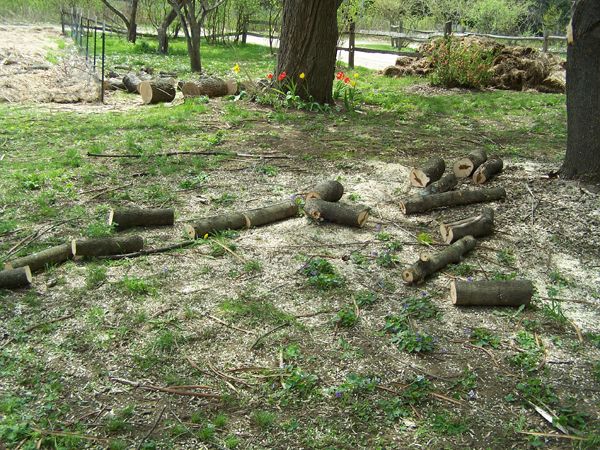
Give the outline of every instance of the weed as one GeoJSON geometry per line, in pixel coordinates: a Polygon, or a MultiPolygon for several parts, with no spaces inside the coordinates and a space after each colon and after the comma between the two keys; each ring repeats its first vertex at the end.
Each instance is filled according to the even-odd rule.
{"type": "Polygon", "coordinates": [[[515,340],[520,351],[509,359],[511,363],[529,372],[537,370],[543,351],[538,346],[535,338],[532,334],[525,331],[520,331],[516,336],[515,340]]]}
{"type": "Polygon", "coordinates": [[[277,418],[276,414],[268,411],[258,410],[253,412],[251,416],[251,420],[253,424],[259,428],[264,431],[272,427],[274,424],[277,418]]]}
{"type": "Polygon", "coordinates": [[[497,271],[496,271],[492,273],[492,279],[496,281],[507,281],[516,279],[518,273],[514,272],[508,273],[504,273],[497,271]]]}
{"type": "Polygon", "coordinates": [[[413,405],[419,403],[428,397],[433,387],[430,381],[423,376],[419,375],[409,382],[407,387],[402,391],[402,399],[407,403],[413,405]]]}
{"type": "Polygon", "coordinates": [[[361,198],[361,196],[359,194],[355,193],[351,193],[348,195],[348,199],[353,202],[356,202],[360,200],[361,198]]]}
{"type": "Polygon", "coordinates": [[[590,332],[585,334],[585,337],[590,341],[592,345],[599,349],[600,349],[600,333],[596,333],[590,332]]]}
{"type": "Polygon", "coordinates": [[[419,297],[408,297],[402,300],[400,304],[401,307],[400,316],[406,319],[410,318],[424,320],[438,317],[440,313],[439,310],[432,302],[425,292],[419,297]]]}
{"type": "Polygon", "coordinates": [[[247,261],[244,265],[244,271],[248,273],[253,272],[260,272],[262,269],[262,265],[259,261],[253,260],[249,260],[251,261],[247,261]]]}
{"type": "Polygon", "coordinates": [[[395,334],[390,340],[401,350],[410,353],[430,352],[434,350],[434,338],[428,334],[416,332],[410,329],[406,329],[395,334]]]}
{"type": "Polygon", "coordinates": [[[441,412],[443,413],[434,414],[430,421],[429,426],[432,431],[446,435],[453,436],[459,435],[465,433],[468,429],[468,424],[464,419],[448,412],[441,412]]]}
{"type": "Polygon", "coordinates": [[[565,315],[562,308],[562,305],[551,297],[550,302],[544,302],[541,307],[541,311],[544,316],[548,319],[557,323],[562,326],[568,325],[569,321],[565,315]]]}
{"type": "Polygon", "coordinates": [[[262,166],[258,166],[256,170],[260,173],[269,177],[274,177],[278,175],[279,170],[277,167],[270,165],[260,165],[262,166]]]}
{"type": "Polygon", "coordinates": [[[283,355],[284,361],[297,360],[300,356],[300,348],[298,344],[290,344],[283,349],[283,355]]]}
{"type": "Polygon", "coordinates": [[[395,267],[400,264],[400,258],[396,255],[389,251],[384,251],[378,255],[376,260],[377,264],[383,267],[388,268],[395,267]]]}
{"type": "Polygon", "coordinates": [[[122,291],[130,295],[137,296],[153,295],[157,293],[156,287],[149,281],[141,278],[135,277],[131,277],[125,276],[118,284],[122,291]]]}
{"type": "Polygon", "coordinates": [[[238,447],[241,442],[240,438],[234,435],[229,435],[224,438],[224,443],[227,449],[234,449],[238,447]]]}
{"type": "MultiPolygon", "coordinates": [[[[558,402],[558,398],[552,388],[545,383],[539,378],[529,378],[517,384],[516,388],[517,392],[524,400],[528,400],[536,403],[542,402],[548,405],[556,405],[558,402]]],[[[514,397],[510,397],[506,400],[514,400],[514,397]]]]}
{"type": "Polygon", "coordinates": [[[600,360],[598,360],[593,363],[592,373],[594,378],[597,383],[600,383],[600,360]]]}
{"type": "Polygon", "coordinates": [[[188,190],[195,189],[203,185],[208,179],[208,175],[205,173],[201,173],[197,175],[183,180],[179,184],[179,188],[188,190]]]}
{"type": "Polygon", "coordinates": [[[376,239],[383,242],[390,241],[392,240],[392,236],[390,233],[384,232],[378,232],[376,235],[376,239]]]}
{"type": "Polygon", "coordinates": [[[376,293],[371,291],[363,290],[364,291],[359,291],[354,294],[354,299],[357,305],[362,308],[371,306],[375,304],[378,298],[376,293]]]}
{"type": "Polygon", "coordinates": [[[506,248],[507,249],[502,249],[497,252],[497,258],[500,263],[509,266],[513,266],[516,260],[514,253],[512,249],[506,248]]]}
{"type": "Polygon", "coordinates": [[[366,268],[367,267],[369,263],[369,258],[364,255],[360,254],[360,253],[355,251],[351,253],[350,258],[353,263],[362,268],[366,268]]]}
{"type": "Polygon", "coordinates": [[[458,276],[462,276],[465,277],[473,274],[474,272],[474,268],[470,264],[464,263],[460,263],[462,264],[453,265],[449,267],[450,272],[458,276]]]}
{"type": "Polygon", "coordinates": [[[417,242],[422,245],[430,245],[434,242],[433,238],[430,234],[425,232],[422,232],[417,235],[417,242]]]}
{"type": "Polygon", "coordinates": [[[411,409],[407,406],[403,399],[398,397],[390,399],[385,399],[379,400],[377,404],[384,414],[388,422],[395,422],[402,418],[410,416],[412,413],[411,409]]]}
{"type": "Polygon", "coordinates": [[[335,324],[339,327],[347,328],[351,328],[355,326],[359,319],[353,307],[347,307],[338,311],[335,321],[335,324]]]}
{"type": "Polygon", "coordinates": [[[559,272],[558,270],[551,271],[548,275],[551,281],[555,284],[560,287],[570,287],[574,285],[573,281],[570,280],[559,272]]]}
{"type": "Polygon", "coordinates": [[[225,192],[219,197],[211,199],[216,204],[222,206],[229,206],[233,204],[237,197],[233,194],[232,194],[225,192]]]}
{"type": "Polygon", "coordinates": [[[293,316],[289,315],[278,308],[271,302],[263,298],[255,298],[251,296],[241,296],[240,298],[234,299],[228,299],[221,302],[220,307],[223,311],[227,313],[234,319],[244,319],[251,323],[266,323],[279,324],[288,323],[294,320],[293,316]]]}
{"type": "Polygon", "coordinates": [[[470,338],[471,344],[482,347],[490,347],[495,349],[499,348],[500,342],[500,338],[494,334],[490,331],[484,328],[474,328],[471,333],[470,338]]]}
{"type": "Polygon", "coordinates": [[[288,372],[288,376],[284,377],[283,386],[285,390],[292,391],[302,398],[305,398],[311,395],[315,390],[317,385],[318,379],[316,375],[308,373],[297,367],[293,367],[288,372]]]}
{"type": "Polygon", "coordinates": [[[107,278],[107,268],[103,266],[96,264],[89,264],[86,269],[86,278],[85,283],[87,289],[95,289],[105,283],[107,278]]]}
{"type": "Polygon", "coordinates": [[[344,283],[343,279],[336,271],[333,265],[328,261],[322,258],[311,258],[305,263],[301,269],[302,273],[308,277],[308,283],[313,286],[323,290],[330,289],[342,286],[344,283]]]}
{"type": "Polygon", "coordinates": [[[110,236],[114,233],[114,226],[108,224],[104,221],[97,221],[90,223],[87,227],[84,232],[85,236],[92,238],[98,238],[110,236]]]}
{"type": "Polygon", "coordinates": [[[366,395],[364,394],[372,393],[380,383],[379,377],[361,375],[353,373],[349,373],[344,381],[341,385],[327,389],[327,392],[333,392],[336,398],[366,395]]]}
{"type": "Polygon", "coordinates": [[[213,440],[215,436],[216,432],[215,427],[213,424],[207,424],[201,428],[197,431],[196,435],[200,441],[205,442],[209,442],[213,440]]]}

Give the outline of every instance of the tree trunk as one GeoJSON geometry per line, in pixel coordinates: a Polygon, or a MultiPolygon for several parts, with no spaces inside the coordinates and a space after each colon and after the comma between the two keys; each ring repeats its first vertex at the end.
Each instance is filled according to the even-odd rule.
{"type": "Polygon", "coordinates": [[[580,0],[574,6],[573,17],[569,34],[567,65],[567,106],[568,126],[567,149],[565,160],[560,173],[566,178],[581,178],[600,182],[600,73],[598,69],[600,65],[600,3],[596,0],[580,0]]]}
{"type": "Polygon", "coordinates": [[[165,17],[159,28],[157,29],[158,47],[158,53],[160,54],[167,55],[169,42],[168,41],[168,30],[173,21],[177,18],[177,13],[175,9],[171,9],[171,10],[165,17]]]}
{"type": "Polygon", "coordinates": [[[193,28],[191,31],[191,39],[188,43],[188,53],[190,58],[191,72],[201,73],[202,69],[200,49],[201,39],[201,28],[199,24],[198,29],[193,28]]]}
{"type": "Polygon", "coordinates": [[[338,34],[337,21],[337,9],[339,5],[339,0],[285,0],[283,7],[282,28],[280,40],[277,69],[278,74],[285,72],[290,83],[294,83],[297,87],[296,94],[305,99],[311,98],[320,103],[331,103],[338,34]],[[305,73],[305,79],[301,80],[298,75],[305,73]]]}
{"type": "Polygon", "coordinates": [[[128,41],[134,43],[136,42],[137,34],[137,12],[139,0],[132,0],[131,4],[131,8],[129,16],[128,37],[128,41]]]}

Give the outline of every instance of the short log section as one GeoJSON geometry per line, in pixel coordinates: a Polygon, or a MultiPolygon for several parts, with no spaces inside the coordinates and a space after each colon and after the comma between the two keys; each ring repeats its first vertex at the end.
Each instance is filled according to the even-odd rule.
{"type": "Polygon", "coordinates": [[[16,289],[26,287],[30,285],[32,280],[32,276],[30,268],[27,266],[19,268],[1,271],[0,272],[0,289],[16,289]]]}
{"type": "Polygon", "coordinates": [[[445,163],[443,159],[439,157],[434,157],[429,160],[422,166],[413,168],[409,175],[409,179],[412,186],[423,188],[440,179],[444,173],[445,169],[445,163]]]}
{"type": "Polygon", "coordinates": [[[305,214],[312,219],[319,221],[325,221],[347,226],[351,227],[362,228],[368,220],[369,214],[369,208],[361,205],[349,206],[317,199],[311,199],[306,201],[304,208],[305,214]]]}
{"type": "Polygon", "coordinates": [[[443,250],[437,254],[433,255],[429,254],[422,254],[419,260],[414,264],[403,271],[402,276],[404,281],[408,284],[418,284],[424,281],[429,276],[437,272],[450,264],[459,263],[464,255],[476,246],[476,240],[471,236],[466,236],[443,250]]]}
{"type": "Polygon", "coordinates": [[[424,212],[438,208],[458,206],[486,202],[498,201],[506,198],[506,191],[501,187],[495,188],[471,190],[453,191],[423,196],[419,195],[412,196],[400,202],[400,208],[405,215],[424,212]]]}
{"type": "Polygon", "coordinates": [[[319,199],[330,202],[336,202],[340,200],[344,192],[344,188],[342,184],[337,181],[333,180],[329,180],[318,184],[314,189],[308,192],[306,196],[306,200],[315,199],[319,199]]]}
{"type": "Polygon", "coordinates": [[[133,235],[128,236],[112,237],[81,240],[72,240],[71,247],[72,252],[75,257],[93,257],[133,253],[139,251],[143,248],[144,242],[142,236],[133,235]]]}
{"type": "Polygon", "coordinates": [[[129,73],[123,77],[122,82],[127,92],[132,93],[139,93],[139,87],[142,81],[135,73],[129,73]]]}
{"type": "Polygon", "coordinates": [[[474,184],[480,185],[485,183],[501,172],[503,169],[503,161],[498,158],[494,158],[487,161],[480,166],[478,168],[473,174],[473,180],[474,184]]]}
{"type": "Polygon", "coordinates": [[[225,81],[218,78],[205,78],[197,81],[189,81],[181,83],[180,89],[185,97],[189,97],[208,96],[209,98],[226,96],[227,95],[232,95],[236,93],[238,88],[236,81],[232,80],[225,81]]]}
{"type": "Polygon", "coordinates": [[[193,239],[202,238],[213,233],[225,230],[237,230],[265,225],[282,220],[297,216],[298,214],[298,205],[294,202],[283,202],[267,207],[254,209],[241,213],[232,213],[205,218],[194,224],[186,225],[185,229],[187,234],[193,239]]]}
{"type": "Polygon", "coordinates": [[[158,79],[153,81],[142,81],[139,86],[139,90],[144,104],[155,104],[165,102],[171,102],[175,99],[176,91],[173,79],[158,79]]]}
{"type": "Polygon", "coordinates": [[[493,233],[494,223],[494,211],[490,208],[484,208],[482,214],[451,223],[442,223],[440,226],[440,232],[442,239],[446,244],[450,244],[465,236],[481,237],[490,235],[493,233]]]}
{"type": "Polygon", "coordinates": [[[32,272],[43,270],[48,266],[60,264],[69,260],[72,256],[71,244],[63,244],[61,245],[52,247],[37,253],[19,258],[5,263],[5,269],[13,269],[28,266],[32,272]]]}
{"type": "Polygon", "coordinates": [[[533,285],[531,281],[527,280],[510,280],[508,281],[479,281],[475,282],[453,281],[451,285],[450,297],[454,305],[459,306],[511,306],[516,307],[529,304],[533,294],[533,285]]]}
{"type": "Polygon", "coordinates": [[[452,173],[451,173],[444,176],[438,180],[430,184],[426,187],[419,193],[422,195],[428,195],[441,193],[453,190],[458,184],[458,180],[456,176],[452,173]]]}
{"type": "Polygon", "coordinates": [[[484,149],[480,149],[472,152],[455,162],[453,166],[453,171],[457,178],[465,178],[470,177],[477,168],[487,160],[487,155],[484,149]]]}
{"type": "Polygon", "coordinates": [[[122,91],[126,91],[127,89],[124,84],[122,80],[122,79],[115,78],[111,78],[109,79],[104,81],[104,90],[113,91],[119,90],[122,91]]]}
{"type": "Polygon", "coordinates": [[[149,209],[137,208],[124,208],[120,209],[110,210],[108,218],[108,225],[114,225],[118,231],[139,226],[173,226],[175,219],[174,209],[166,208],[149,209]]]}

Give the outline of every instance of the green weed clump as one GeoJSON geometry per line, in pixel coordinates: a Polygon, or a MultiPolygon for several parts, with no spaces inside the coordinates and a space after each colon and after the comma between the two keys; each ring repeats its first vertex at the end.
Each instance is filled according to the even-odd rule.
{"type": "Polygon", "coordinates": [[[304,265],[301,269],[302,273],[308,277],[308,281],[310,285],[324,290],[339,287],[343,285],[343,278],[336,271],[333,265],[328,261],[322,258],[312,258],[304,264],[304,265]]]}

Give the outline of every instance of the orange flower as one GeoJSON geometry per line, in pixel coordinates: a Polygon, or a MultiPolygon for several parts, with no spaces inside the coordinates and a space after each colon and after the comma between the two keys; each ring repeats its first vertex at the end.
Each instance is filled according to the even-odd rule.
{"type": "Polygon", "coordinates": [[[347,84],[351,81],[349,77],[345,77],[343,81],[344,81],[345,84],[347,84]]]}
{"type": "Polygon", "coordinates": [[[286,77],[287,75],[285,71],[281,73],[280,74],[278,77],[278,81],[283,81],[286,77]]]}
{"type": "Polygon", "coordinates": [[[272,80],[273,78],[273,74],[271,73],[269,73],[266,75],[267,79],[272,80]]]}
{"type": "Polygon", "coordinates": [[[341,71],[336,74],[336,79],[341,80],[343,80],[345,76],[344,72],[341,71]]]}

